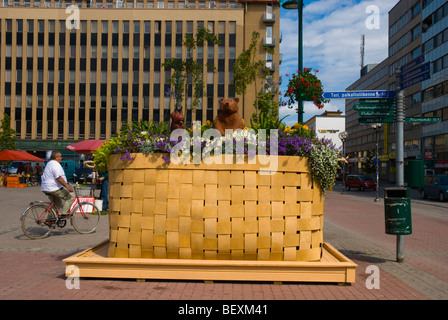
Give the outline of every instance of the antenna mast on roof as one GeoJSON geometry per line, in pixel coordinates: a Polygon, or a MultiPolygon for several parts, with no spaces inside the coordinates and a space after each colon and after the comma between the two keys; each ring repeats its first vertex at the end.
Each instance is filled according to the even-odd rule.
{"type": "Polygon", "coordinates": [[[361,36],[361,46],[360,48],[361,58],[360,64],[361,68],[361,72],[364,67],[364,54],[365,40],[365,36],[363,33],[361,36]]]}

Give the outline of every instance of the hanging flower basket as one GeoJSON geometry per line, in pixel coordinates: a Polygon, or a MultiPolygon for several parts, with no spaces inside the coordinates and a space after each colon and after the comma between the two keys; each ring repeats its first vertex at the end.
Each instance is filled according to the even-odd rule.
{"type": "Polygon", "coordinates": [[[322,98],[323,87],[321,81],[317,78],[316,74],[319,70],[315,70],[314,73],[311,73],[312,68],[304,68],[302,72],[299,71],[297,74],[292,74],[292,76],[289,80],[287,90],[284,96],[289,100],[285,103],[292,109],[292,105],[300,101],[312,101],[319,109],[323,108],[324,104],[329,101],[322,98]]]}

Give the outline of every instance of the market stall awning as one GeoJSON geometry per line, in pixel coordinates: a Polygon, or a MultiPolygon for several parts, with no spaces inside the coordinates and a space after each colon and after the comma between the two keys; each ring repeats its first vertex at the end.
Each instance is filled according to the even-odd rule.
{"type": "Polygon", "coordinates": [[[92,151],[94,151],[98,149],[103,143],[107,141],[108,140],[96,140],[92,139],[90,140],[86,140],[80,141],[70,145],[65,148],[66,150],[71,151],[82,154],[88,155],[92,155],[92,151]]]}
{"type": "Polygon", "coordinates": [[[0,161],[27,161],[40,162],[44,162],[44,160],[33,155],[25,151],[7,150],[5,150],[0,152],[0,161]]]}

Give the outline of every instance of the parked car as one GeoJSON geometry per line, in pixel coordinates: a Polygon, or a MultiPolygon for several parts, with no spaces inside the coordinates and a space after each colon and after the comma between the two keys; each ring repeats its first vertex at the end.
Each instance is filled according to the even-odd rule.
{"type": "Polygon", "coordinates": [[[437,198],[441,201],[448,201],[448,175],[435,175],[433,176],[426,176],[424,185],[420,190],[422,198],[426,198],[431,197],[437,198]]]}
{"type": "Polygon", "coordinates": [[[376,182],[372,179],[371,178],[364,175],[348,175],[346,178],[345,184],[346,188],[348,191],[352,188],[358,188],[359,190],[372,189],[376,189],[376,182]]]}

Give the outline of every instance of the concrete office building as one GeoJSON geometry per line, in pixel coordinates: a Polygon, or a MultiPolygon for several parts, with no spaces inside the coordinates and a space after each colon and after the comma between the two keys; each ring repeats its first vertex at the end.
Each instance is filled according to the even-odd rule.
{"type": "Polygon", "coordinates": [[[425,55],[427,61],[431,61],[431,79],[422,82],[422,115],[428,117],[440,117],[442,121],[438,123],[430,124],[426,124],[422,126],[422,144],[424,159],[429,167],[434,167],[436,172],[444,173],[448,173],[448,2],[445,0],[427,0],[423,1],[422,20],[422,50],[425,55]]]}
{"type": "MultiPolygon", "coordinates": [[[[345,143],[345,151],[349,158],[349,162],[347,170],[348,173],[362,173],[362,165],[369,152],[376,150],[376,139],[378,136],[379,146],[379,155],[388,154],[388,142],[383,138],[388,136],[383,133],[388,131],[388,124],[383,124],[375,130],[371,124],[362,124],[358,123],[359,115],[358,111],[352,108],[359,100],[351,99],[346,100],[345,125],[345,129],[348,133],[348,137],[345,143]]],[[[357,81],[347,88],[347,90],[388,90],[389,65],[387,58],[368,72],[357,81]]],[[[389,167],[385,167],[381,171],[388,178],[389,167]]],[[[387,164],[388,161],[383,161],[382,164],[387,164]]]]}
{"type": "MultiPolygon", "coordinates": [[[[169,115],[174,109],[174,100],[165,94],[169,86],[170,71],[163,68],[164,59],[173,58],[185,59],[187,50],[181,45],[186,34],[194,34],[199,27],[206,27],[222,41],[220,45],[197,47],[193,55],[203,64],[204,92],[196,112],[196,120],[211,121],[217,114],[218,98],[235,97],[230,85],[233,75],[233,64],[240,53],[249,46],[253,31],[259,31],[261,39],[256,58],[265,60],[269,74],[258,79],[257,87],[262,88],[266,81],[278,82],[279,48],[279,1],[224,0],[220,1],[138,0],[126,1],[3,0],[0,4],[0,71],[0,120],[4,113],[11,115],[11,127],[17,131],[17,149],[44,151],[57,148],[61,149],[75,141],[86,139],[110,139],[124,122],[143,120],[159,122],[170,120],[169,115]],[[216,67],[216,72],[212,72],[205,67],[208,62],[216,67]],[[267,53],[266,47],[274,47],[274,54],[267,53]],[[76,4],[80,11],[65,7],[76,4]],[[79,25],[75,25],[79,15],[79,25]]],[[[240,96],[240,114],[248,120],[254,111],[253,104],[255,93],[251,86],[244,96],[240,96]]],[[[191,121],[191,95],[188,99],[189,108],[187,121],[191,121]]]]}
{"type": "MultiPolygon", "coordinates": [[[[390,90],[395,91],[397,82],[396,70],[408,64],[416,58],[423,56],[426,62],[430,62],[430,79],[422,82],[418,82],[405,86],[404,90],[405,98],[405,117],[441,117],[441,122],[432,124],[413,122],[404,123],[404,160],[423,159],[427,168],[438,167],[442,169],[448,159],[447,149],[448,141],[448,108],[448,91],[447,72],[448,63],[447,48],[448,33],[447,28],[448,2],[441,0],[401,0],[389,13],[389,47],[388,58],[366,72],[362,72],[362,77],[346,89],[349,90],[390,90]]],[[[381,163],[380,178],[395,181],[396,123],[382,123],[380,129],[373,129],[372,125],[360,124],[358,112],[352,109],[357,100],[346,100],[346,131],[350,134],[346,143],[346,151],[350,156],[351,166],[350,170],[354,173],[362,172],[362,162],[369,151],[375,151],[376,145],[376,132],[379,140],[378,146],[381,163]]]]}

